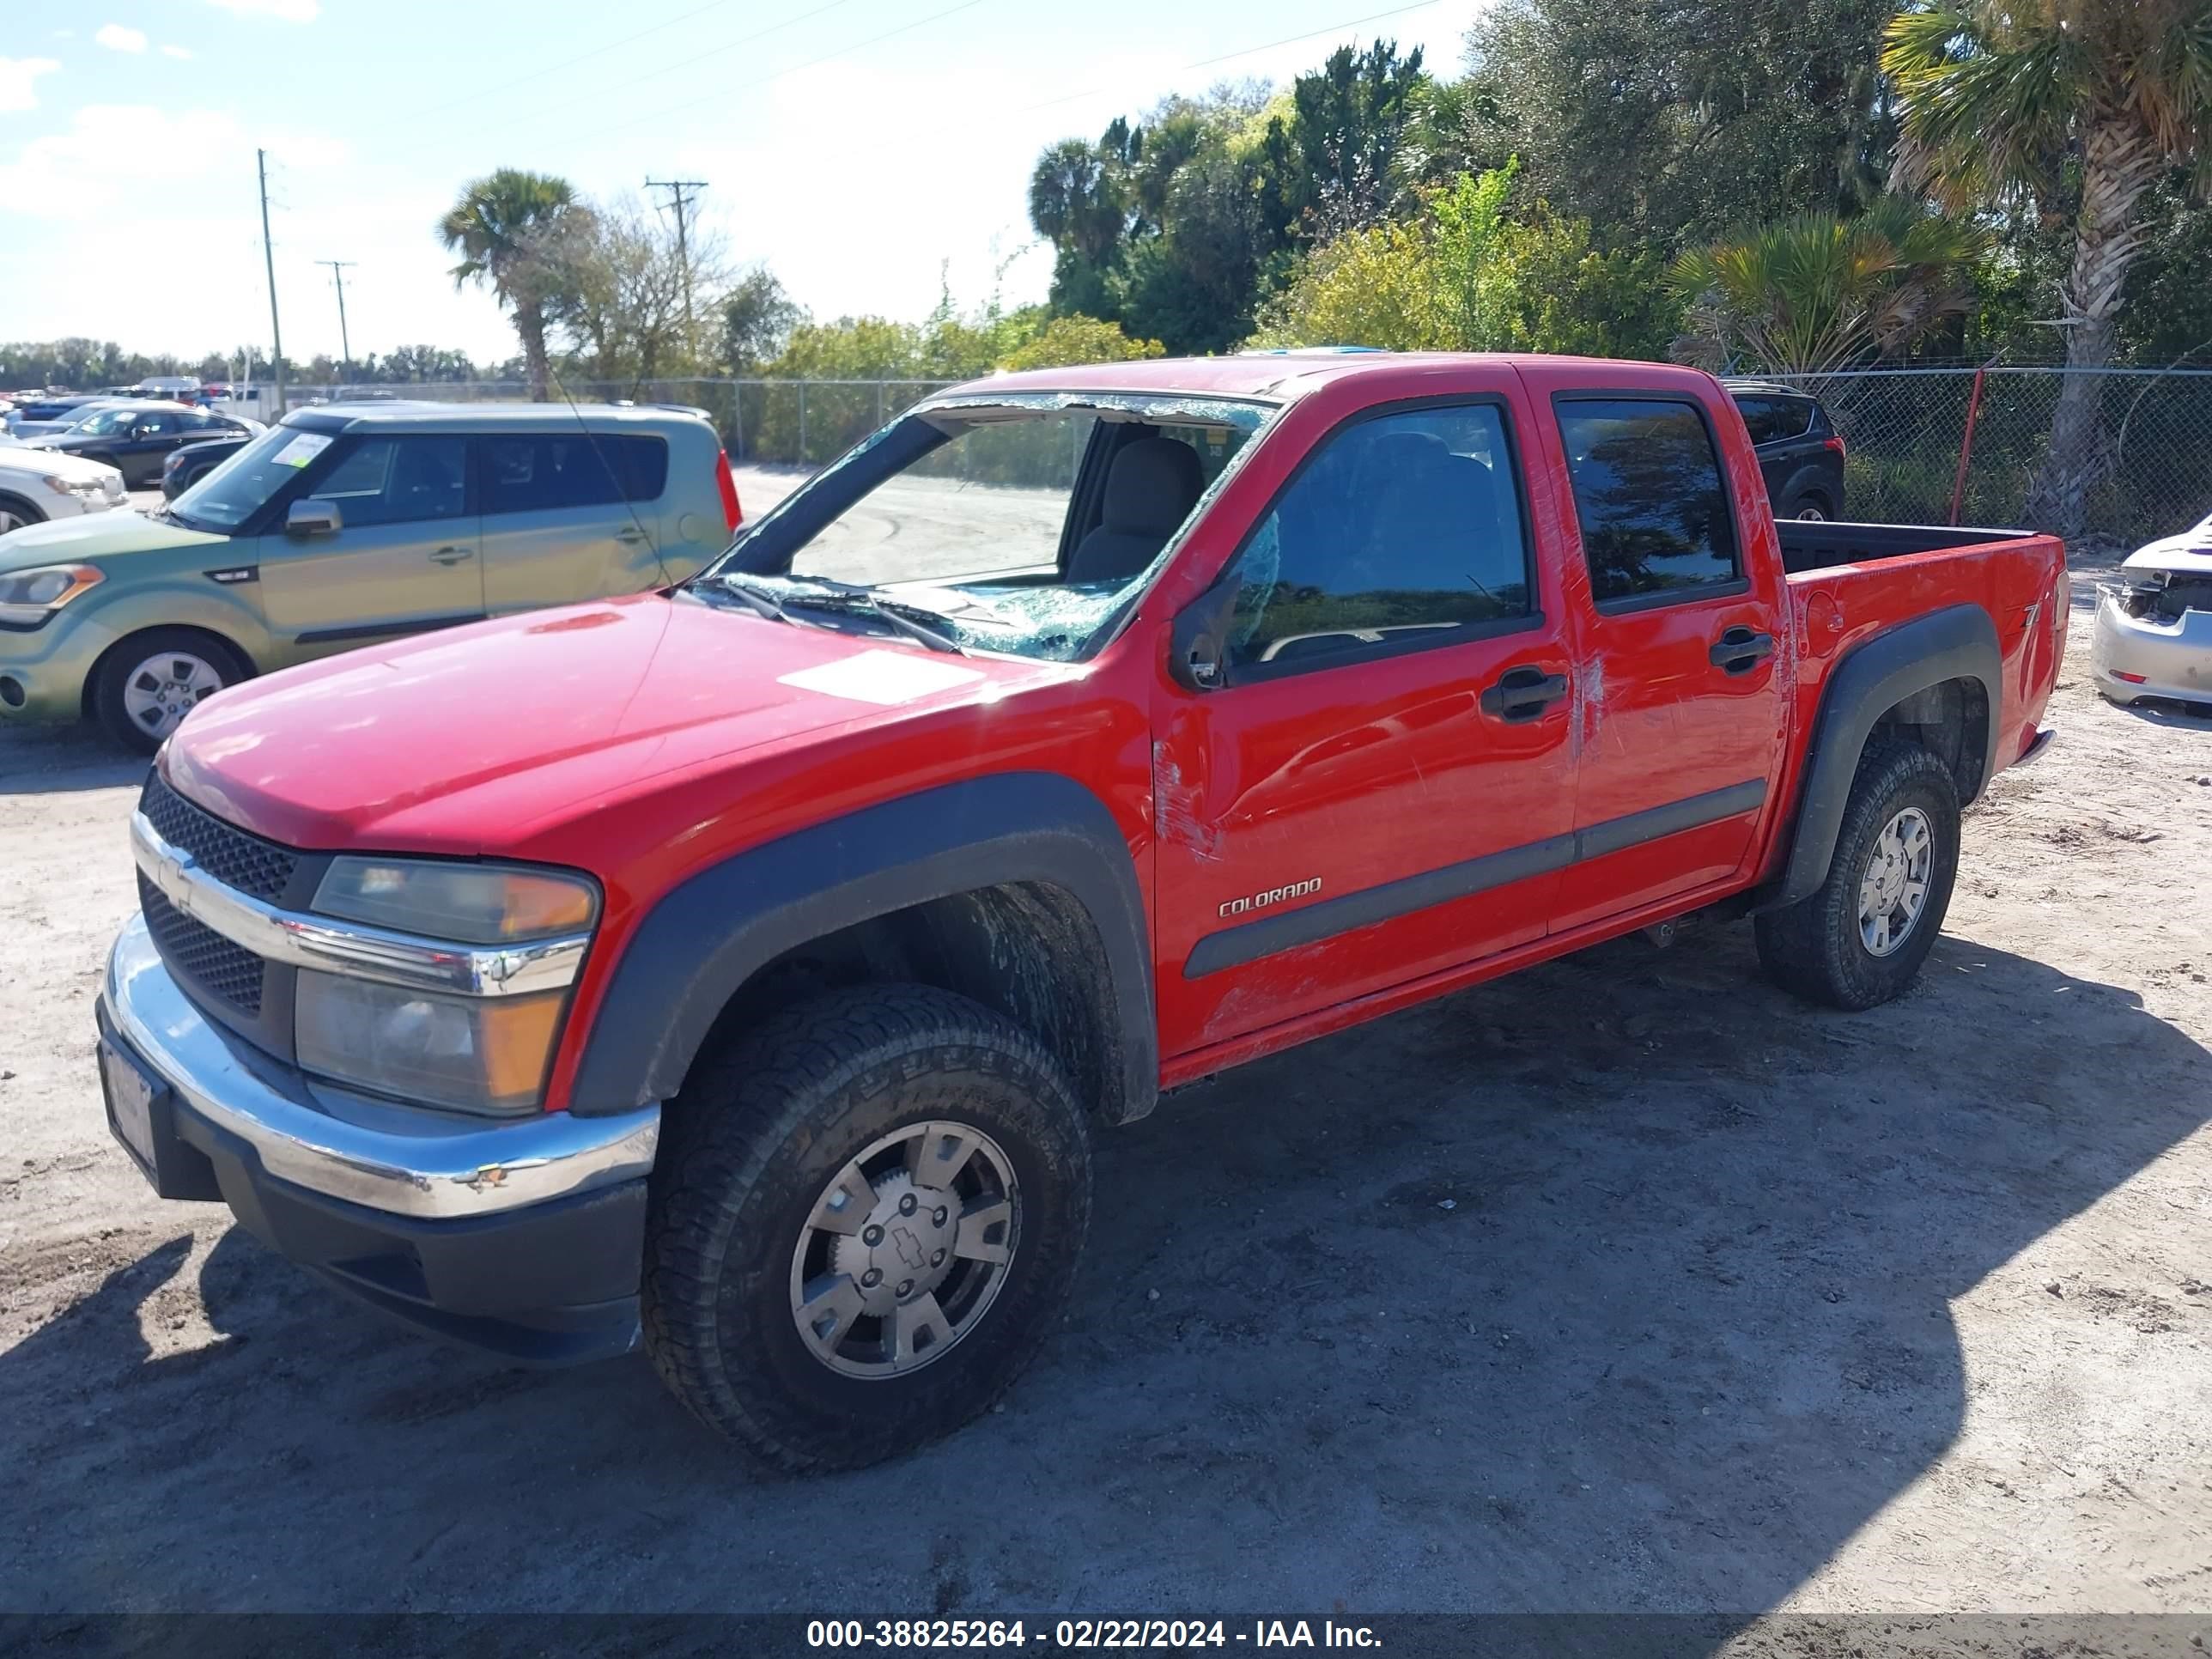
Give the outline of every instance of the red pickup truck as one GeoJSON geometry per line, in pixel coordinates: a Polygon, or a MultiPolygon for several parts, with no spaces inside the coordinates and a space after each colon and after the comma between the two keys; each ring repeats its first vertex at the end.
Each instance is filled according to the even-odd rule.
{"type": "Polygon", "coordinates": [[[1085,1235],[1092,1133],[1148,1113],[1164,1089],[1602,939],[1705,909],[1752,919],[1766,972],[1815,1002],[1863,1010],[1908,986],[1944,920],[1965,803],[2042,744],[2067,612],[2059,543],[2015,532],[1774,521],[1741,419],[1716,380],[1682,368],[1546,358],[1291,353],[1018,374],[962,386],[907,413],[746,529],[707,574],[668,591],[485,623],[272,675],[212,698],[166,744],[131,824],[143,908],[115,945],[100,1008],[101,1075],[112,1130],[165,1197],[222,1200],[274,1248],[392,1312],[524,1360],[570,1360],[645,1346],[673,1391],[760,1462],[783,1469],[858,1466],[949,1430],[986,1407],[1057,1322],[1085,1235]]]}

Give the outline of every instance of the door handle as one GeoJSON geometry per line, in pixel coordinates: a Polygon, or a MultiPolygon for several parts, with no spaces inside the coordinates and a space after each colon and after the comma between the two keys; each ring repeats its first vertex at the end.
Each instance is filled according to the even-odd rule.
{"type": "Polygon", "coordinates": [[[633,546],[644,543],[647,538],[641,530],[632,526],[617,531],[615,538],[618,542],[633,546]]]}
{"type": "Polygon", "coordinates": [[[1727,629],[1708,653],[1711,662],[1732,676],[1747,673],[1775,652],[1775,641],[1771,635],[1756,632],[1747,627],[1735,626],[1727,629]]]}
{"type": "Polygon", "coordinates": [[[454,565],[467,560],[474,556],[473,550],[454,545],[449,545],[438,549],[428,556],[430,562],[447,566],[454,565]]]}
{"type": "Polygon", "coordinates": [[[1499,681],[1482,693],[1479,702],[1484,713],[1509,723],[1522,723],[1538,718],[1549,705],[1567,696],[1570,684],[1565,675],[1547,674],[1540,666],[1522,664],[1507,671],[1499,681]]]}

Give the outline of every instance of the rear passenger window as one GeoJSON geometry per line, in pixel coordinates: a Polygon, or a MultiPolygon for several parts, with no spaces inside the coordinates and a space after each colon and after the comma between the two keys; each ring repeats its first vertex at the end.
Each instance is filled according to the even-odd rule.
{"type": "Polygon", "coordinates": [[[1505,430],[1498,408],[1478,405],[1421,410],[1364,421],[1333,436],[1288,486],[1240,552],[1240,585],[1231,634],[1231,662],[1251,675],[1450,641],[1535,613],[1527,540],[1505,430]]]}
{"type": "Polygon", "coordinates": [[[1775,422],[1773,436],[1776,440],[1786,440],[1803,435],[1810,427],[1814,406],[1809,401],[1801,398],[1784,398],[1776,400],[1773,405],[1775,422]]]}
{"type": "Polygon", "coordinates": [[[1739,398],[1735,400],[1744,421],[1752,442],[1758,445],[1771,441],[1781,434],[1777,404],[1769,399],[1753,398],[1739,398]]]}
{"type": "Polygon", "coordinates": [[[485,513],[500,514],[657,500],[665,488],[668,464],[666,441],[655,437],[578,433],[556,435],[500,436],[485,440],[485,513]]]}
{"type": "Polygon", "coordinates": [[[1690,599],[1742,579],[1729,495],[1711,435],[1697,406],[1675,400],[1563,400],[1555,406],[1569,462],[1583,549],[1596,603],[1633,600],[1656,596],[1690,599]]]}

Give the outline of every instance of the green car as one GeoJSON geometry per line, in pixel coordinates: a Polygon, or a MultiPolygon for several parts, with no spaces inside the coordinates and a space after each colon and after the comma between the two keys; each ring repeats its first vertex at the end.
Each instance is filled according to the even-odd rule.
{"type": "Polygon", "coordinates": [[[508,613],[661,586],[692,575],[726,546],[741,515],[727,460],[713,426],[690,411],[611,406],[464,406],[413,404],[308,409],[290,414],[165,507],[55,520],[0,535],[0,721],[61,722],[94,718],[118,741],[150,753],[197,702],[235,681],[371,642],[508,613]]]}

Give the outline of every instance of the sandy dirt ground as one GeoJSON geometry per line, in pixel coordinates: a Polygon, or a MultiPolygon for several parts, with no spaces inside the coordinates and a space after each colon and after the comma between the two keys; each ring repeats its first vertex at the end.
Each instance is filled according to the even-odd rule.
{"type": "Polygon", "coordinates": [[[0,1611],[565,1609],[818,1613],[1578,1611],[2108,1613],[2212,1610],[2212,720],[2107,708],[2086,689],[2088,581],[2078,577],[2071,650],[2048,755],[2002,777],[1970,819],[1954,909],[1920,986],[1898,1004],[1856,1017],[1808,1011],[1757,979],[1747,928],[1694,930],[1668,951],[1626,940],[1288,1054],[1167,1099],[1148,1121],[1103,1138],[1091,1253],[1066,1327],[999,1413],[898,1465],[834,1480],[753,1482],[662,1393],[641,1358],[564,1374],[514,1371],[397,1328],[266,1253],[217,1208],[158,1203],[106,1135],[90,1054],[103,950],[134,904],[123,825],[143,769],[80,735],[0,735],[0,1611]]]}

